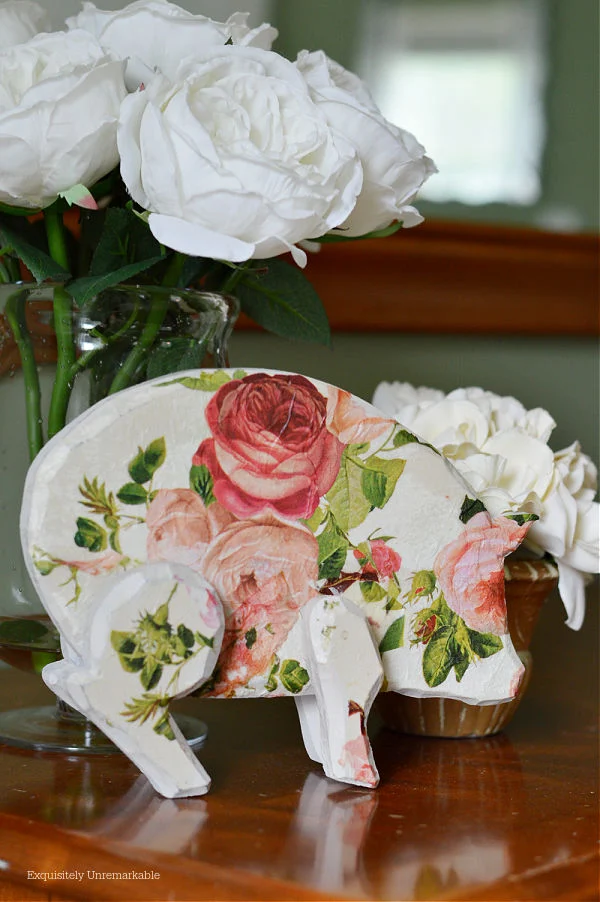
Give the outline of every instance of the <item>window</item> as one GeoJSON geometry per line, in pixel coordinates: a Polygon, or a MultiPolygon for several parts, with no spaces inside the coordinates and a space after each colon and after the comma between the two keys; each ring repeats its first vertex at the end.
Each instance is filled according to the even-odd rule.
{"type": "Polygon", "coordinates": [[[436,202],[459,201],[470,205],[497,202],[524,205],[532,204],[541,196],[540,169],[544,138],[544,114],[543,110],[545,21],[542,0],[364,0],[363,11],[362,46],[360,52],[360,69],[385,117],[414,133],[441,170],[422,189],[419,196],[436,202]]]}

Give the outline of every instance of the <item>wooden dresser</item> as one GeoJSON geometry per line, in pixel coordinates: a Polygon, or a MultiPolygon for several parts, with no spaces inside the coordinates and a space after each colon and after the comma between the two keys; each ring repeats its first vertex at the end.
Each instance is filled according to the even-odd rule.
{"type": "MultiPolygon", "coordinates": [[[[545,606],[533,647],[535,669],[530,691],[506,734],[483,740],[432,740],[395,735],[374,723],[374,748],[382,780],[377,792],[348,788],[325,779],[303,750],[293,704],[286,701],[188,701],[182,706],[195,709],[210,724],[210,737],[200,757],[214,780],[209,796],[177,801],[159,798],[124,756],[76,758],[0,747],[0,900],[195,900],[473,900],[598,900],[599,853],[598,806],[598,599],[590,596],[587,624],[579,635],[563,627],[561,604],[555,597],[545,606]]],[[[38,680],[9,669],[0,670],[0,709],[43,703],[50,697],[38,680]]]]}

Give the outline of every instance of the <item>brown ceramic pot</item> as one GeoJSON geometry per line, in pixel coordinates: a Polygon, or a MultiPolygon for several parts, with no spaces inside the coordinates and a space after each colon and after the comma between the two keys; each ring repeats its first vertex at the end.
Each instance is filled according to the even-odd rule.
{"type": "Polygon", "coordinates": [[[381,694],[377,701],[379,710],[387,726],[400,732],[426,736],[449,738],[483,737],[493,735],[503,730],[514,714],[527,688],[531,674],[532,658],[528,650],[541,608],[549,594],[558,584],[558,572],[556,566],[545,561],[510,559],[505,563],[505,589],[509,631],[515,648],[525,667],[525,674],[517,695],[512,701],[497,705],[483,706],[469,705],[456,700],[437,698],[413,698],[393,693],[381,694]]]}

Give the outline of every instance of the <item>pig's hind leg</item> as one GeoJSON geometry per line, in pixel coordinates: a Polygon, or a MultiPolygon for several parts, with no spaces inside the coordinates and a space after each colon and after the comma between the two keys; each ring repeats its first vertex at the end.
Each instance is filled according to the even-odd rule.
{"type": "Polygon", "coordinates": [[[340,596],[320,596],[313,599],[302,612],[309,670],[314,697],[307,696],[297,700],[304,740],[310,757],[322,762],[326,775],[335,780],[362,786],[375,787],[379,779],[367,733],[367,721],[370,709],[383,681],[383,670],[380,657],[363,613],[353,604],[340,596]]]}

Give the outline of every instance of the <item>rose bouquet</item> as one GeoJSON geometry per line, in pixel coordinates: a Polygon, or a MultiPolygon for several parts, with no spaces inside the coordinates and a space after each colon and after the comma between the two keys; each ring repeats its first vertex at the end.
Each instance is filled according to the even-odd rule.
{"type": "MultiPolygon", "coordinates": [[[[138,0],[113,13],[84,2],[82,11],[66,21],[65,31],[47,32],[44,11],[36,2],[0,2],[0,281],[15,282],[24,277],[54,283],[53,312],[58,348],[58,374],[51,405],[52,434],[64,425],[69,393],[87,358],[78,358],[70,323],[72,306],[92,308],[100,291],[135,281],[179,288],[190,286],[237,296],[244,311],[264,327],[285,336],[328,343],[329,333],[323,306],[301,271],[306,263],[305,242],[346,241],[368,235],[384,235],[422,221],[411,200],[435,167],[413,136],[385,120],[360,79],[319,52],[302,52],[294,63],[270,49],[277,33],[268,23],[250,29],[246,14],[237,13],[223,23],[190,13],[166,0],[138,0]],[[289,252],[293,264],[278,259],[289,252]]],[[[39,421],[39,393],[31,367],[25,365],[33,354],[18,294],[5,308],[6,325],[21,354],[32,423],[39,421]]],[[[164,310],[156,309],[143,324],[133,363],[152,355],[164,310]]],[[[180,365],[171,353],[168,371],[190,365],[184,354],[180,365]]],[[[113,334],[99,336],[107,345],[121,334],[127,322],[113,334]]],[[[42,440],[39,431],[29,438],[34,455],[42,440]]]]}
{"type": "Polygon", "coordinates": [[[532,521],[520,552],[539,557],[549,555],[557,563],[559,574],[559,591],[567,613],[567,624],[576,630],[582,626],[585,610],[584,586],[589,574],[600,572],[600,505],[593,500],[597,490],[597,469],[577,442],[556,453],[547,443],[556,424],[548,412],[540,408],[528,410],[517,400],[477,388],[457,389],[446,395],[438,390],[401,383],[383,383],[376,388],[373,401],[376,406],[402,423],[449,458],[492,515],[508,514],[532,521]]]}

